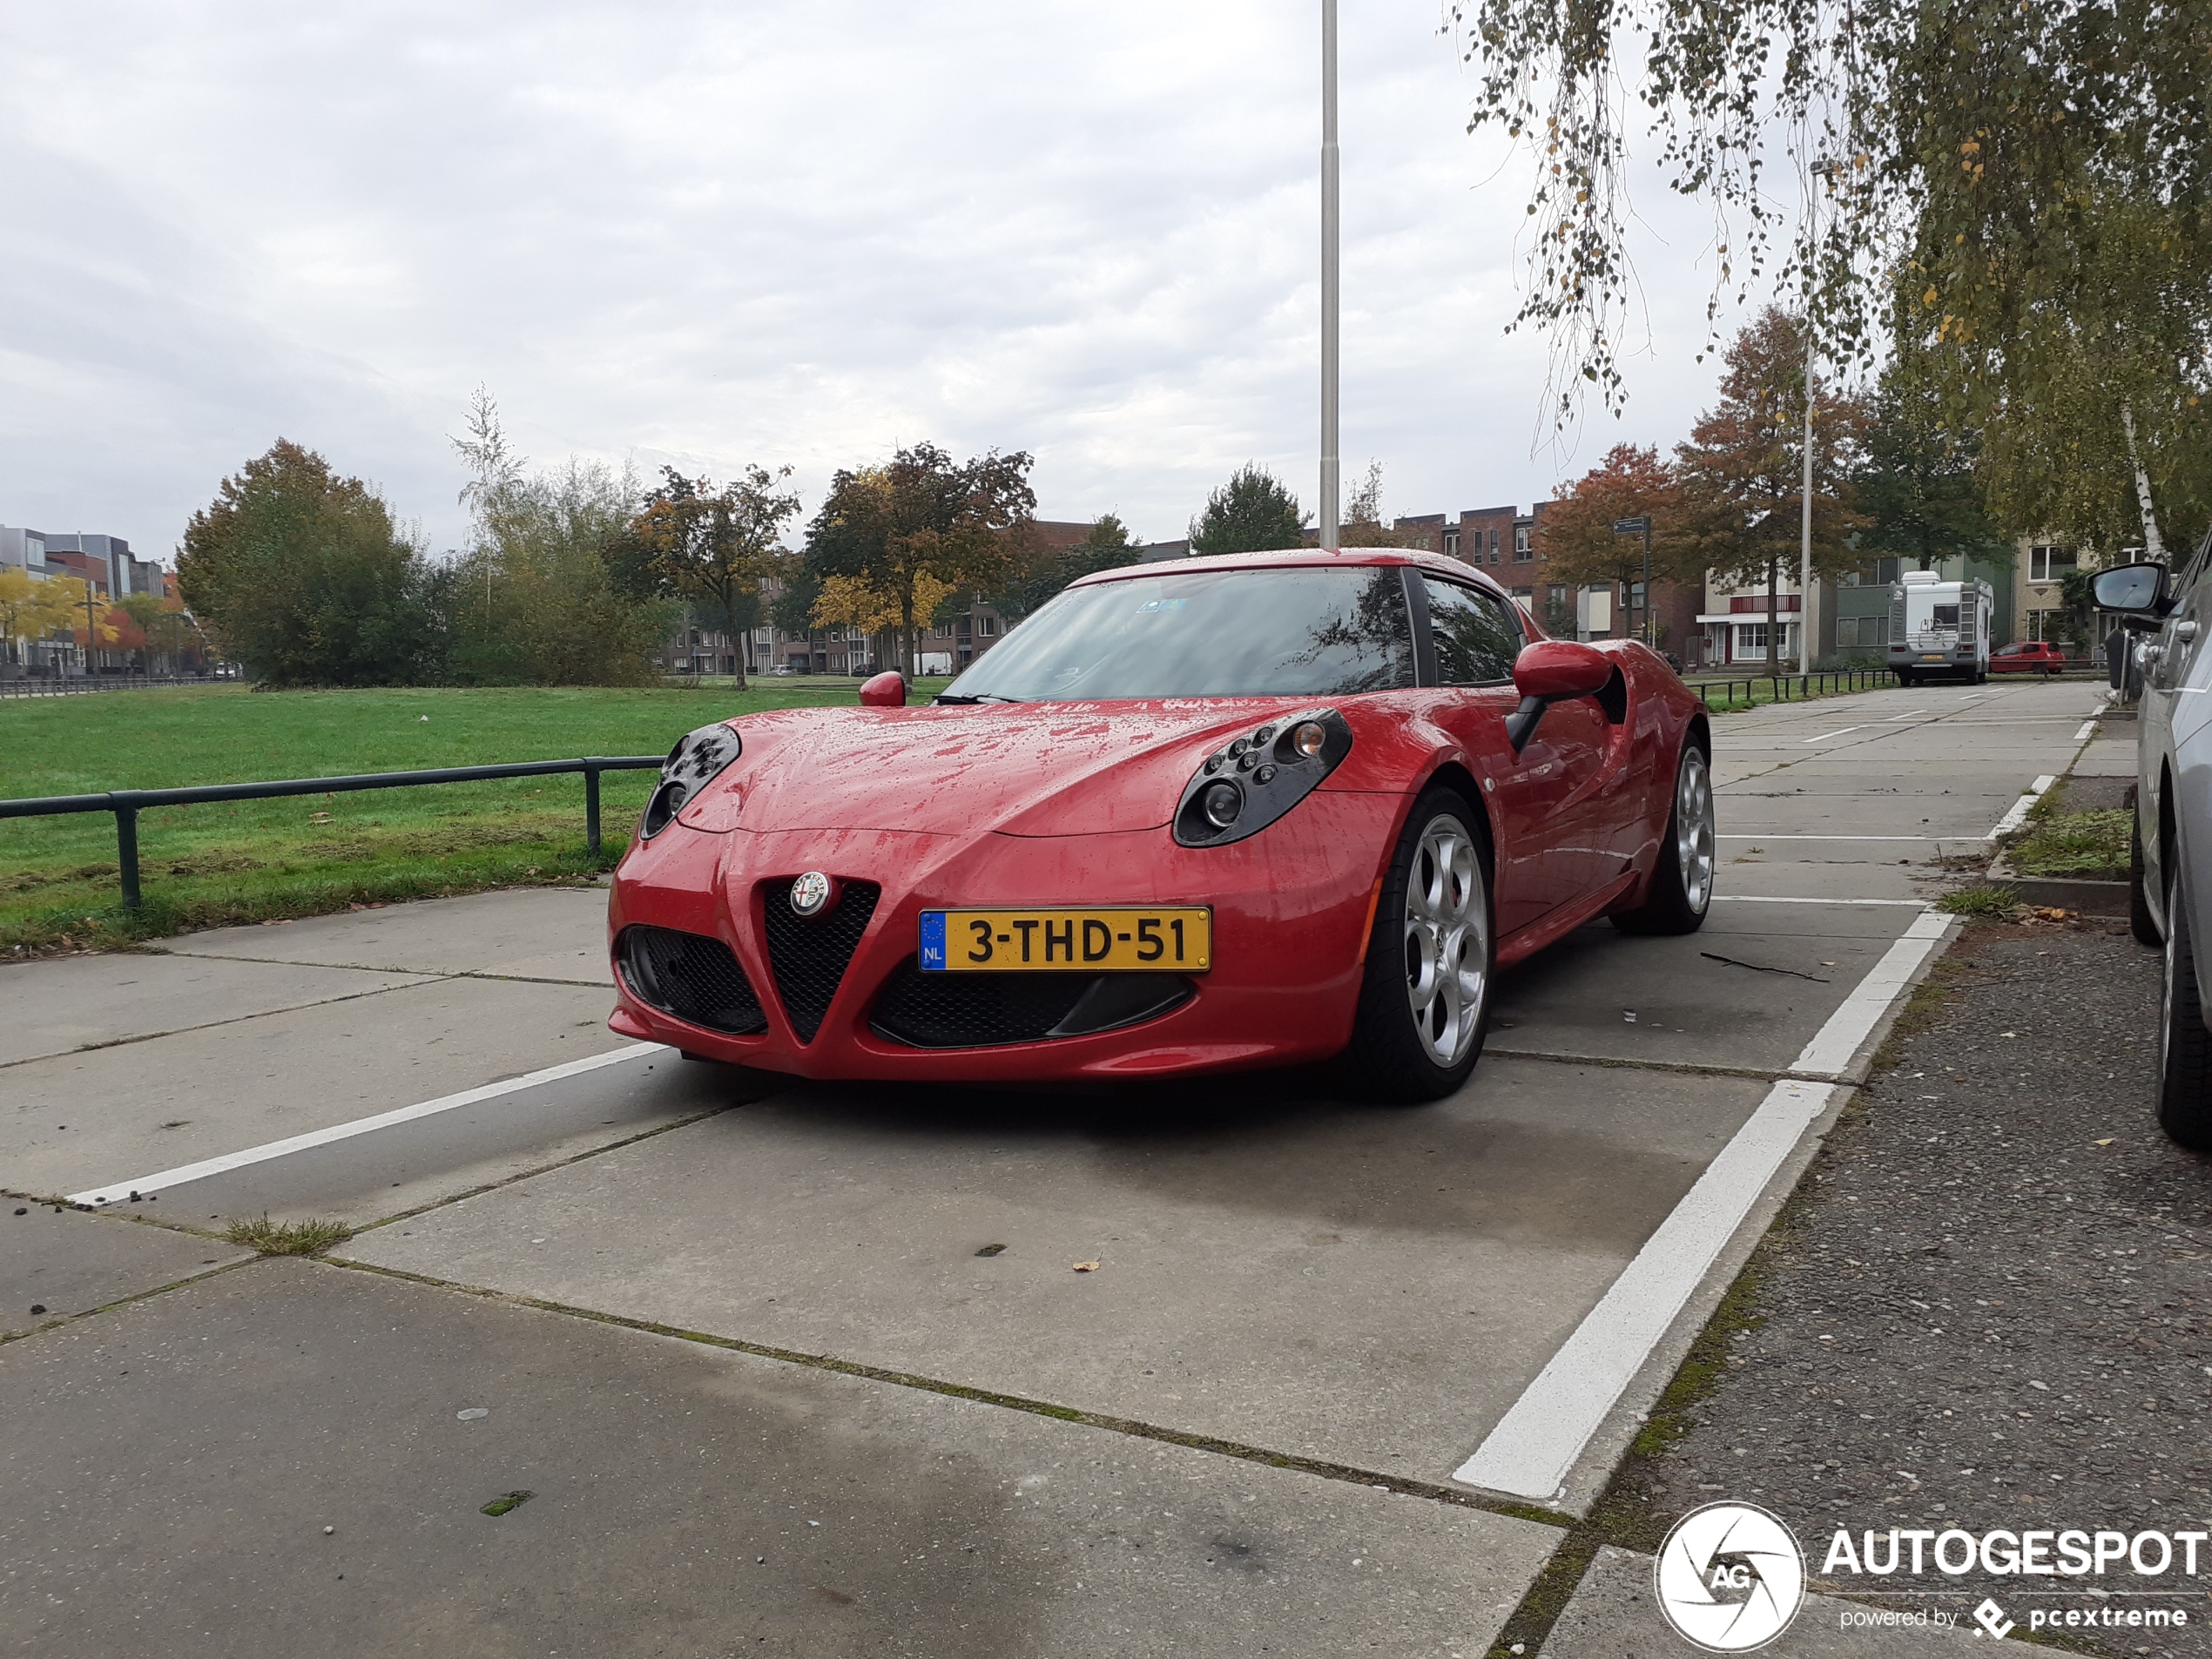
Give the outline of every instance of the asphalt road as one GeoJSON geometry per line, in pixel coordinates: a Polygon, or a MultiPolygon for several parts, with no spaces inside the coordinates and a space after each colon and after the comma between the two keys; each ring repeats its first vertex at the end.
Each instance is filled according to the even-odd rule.
{"type": "Polygon", "coordinates": [[[1490,1054],[1459,1097],[1416,1112],[1351,1105],[1304,1077],[1261,1076],[1102,1096],[780,1086],[735,1099],[724,1076],[610,1036],[597,895],[523,891],[196,936],[163,952],[0,968],[0,1180],[27,1213],[0,1219],[0,1375],[12,1489],[41,1494],[0,1523],[0,1644],[92,1646],[162,1627],[178,1653],[295,1642],[328,1651],[1113,1653],[1481,1653],[1570,1522],[1602,1493],[1637,1425],[1865,1073],[1885,1016],[1949,931],[1922,906],[2038,777],[2067,769],[2096,688],[2064,684],[1871,693],[1718,719],[1723,867],[1713,921],[1690,939],[1637,941],[1589,928],[1503,982],[1490,1054]],[[323,1263],[248,1261],[210,1234],[262,1212],[356,1228],[323,1263]],[[27,1197],[80,1197],[98,1213],[57,1212],[27,1197]],[[536,1495],[495,1518],[479,1507],[523,1488],[536,1495]]]}

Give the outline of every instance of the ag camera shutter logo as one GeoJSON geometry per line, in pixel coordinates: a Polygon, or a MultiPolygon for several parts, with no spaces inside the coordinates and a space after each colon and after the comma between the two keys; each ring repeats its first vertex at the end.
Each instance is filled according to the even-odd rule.
{"type": "Polygon", "coordinates": [[[1786,1630],[1804,1602],[1804,1560],[1793,1534],[1777,1516],[1755,1505],[1716,1501],[1685,1514],[1668,1534],[1655,1566],[1656,1596],[1663,1615],[1678,1635],[1710,1653],[1739,1653],[1762,1648],[1786,1630]]]}

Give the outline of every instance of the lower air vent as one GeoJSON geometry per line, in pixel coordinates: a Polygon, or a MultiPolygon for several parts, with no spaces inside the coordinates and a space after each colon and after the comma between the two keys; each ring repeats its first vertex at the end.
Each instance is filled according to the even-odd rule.
{"type": "Polygon", "coordinates": [[[832,907],[816,917],[799,917],[789,902],[792,877],[764,881],[759,891],[766,942],[779,995],[799,1041],[810,1043],[816,1035],[881,894],[879,885],[868,881],[844,881],[832,907]]]}
{"type": "Polygon", "coordinates": [[[732,952],[720,939],[642,924],[623,929],[614,953],[624,980],[632,994],[650,1005],[689,1023],[730,1035],[753,1035],[765,1030],[766,1022],[759,1001],[732,952]]]}
{"type": "Polygon", "coordinates": [[[879,1035],[909,1046],[928,1049],[977,1048],[1096,1034],[1164,1015],[1189,999],[1192,988],[1181,977],[1161,974],[1083,975],[1052,974],[922,972],[909,966],[893,980],[877,1002],[870,1026],[879,1035]]]}

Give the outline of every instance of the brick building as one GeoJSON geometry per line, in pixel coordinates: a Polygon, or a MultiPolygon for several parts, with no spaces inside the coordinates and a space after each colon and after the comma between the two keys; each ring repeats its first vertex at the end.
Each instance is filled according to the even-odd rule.
{"type": "MultiPolygon", "coordinates": [[[[1475,564],[1508,590],[1546,629],[1556,637],[1588,639],[1638,636],[1645,624],[1642,583],[1576,586],[1551,581],[1542,546],[1542,519],[1549,503],[1538,503],[1524,515],[1514,505],[1467,510],[1450,519],[1441,514],[1397,517],[1391,527],[1397,540],[1475,564]]],[[[1700,664],[1705,635],[1697,622],[1703,594],[1701,587],[1655,582],[1652,619],[1656,643],[1689,666],[1700,664]]]]}

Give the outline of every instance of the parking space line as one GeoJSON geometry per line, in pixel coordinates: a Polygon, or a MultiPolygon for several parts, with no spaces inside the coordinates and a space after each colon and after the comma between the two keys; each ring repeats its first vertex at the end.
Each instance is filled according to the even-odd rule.
{"type": "Polygon", "coordinates": [[[1861,842],[1937,842],[1949,840],[1973,840],[1986,838],[1965,836],[1824,834],[1810,833],[1763,834],[1743,833],[1716,834],[1716,840],[1733,840],[1750,841],[1792,840],[1861,842]]]}
{"type": "MultiPolygon", "coordinates": [[[[1792,1077],[1777,1082],[1601,1298],[1452,1478],[1460,1482],[1540,1502],[1556,1501],[1578,1460],[1709,1272],[1770,1182],[1844,1084],[1792,1077]]],[[[1932,911],[1919,916],[1803,1049],[1792,1070],[1841,1074],[1952,926],[1951,919],[1932,911]]]]}
{"type": "Polygon", "coordinates": [[[1809,745],[1817,743],[1831,738],[1838,737],[1858,731],[1870,729],[1865,725],[1862,725],[1839,729],[1820,734],[1800,741],[1803,745],[1809,745]]]}
{"type": "Polygon", "coordinates": [[[117,1202],[132,1194],[146,1195],[402,1123],[424,1118],[664,1050],[663,1044],[637,1043],[445,1096],[170,1170],[68,1195],[69,1204],[94,1206],[117,1202]]]}
{"type": "Polygon", "coordinates": [[[1922,900],[1905,899],[1802,897],[1735,894],[1715,894],[1711,902],[1742,902],[1772,904],[1897,907],[1907,907],[1924,911],[1928,907],[1922,900]]]}
{"type": "Polygon", "coordinates": [[[1995,840],[2019,829],[2039,799],[2054,786],[2057,779],[2055,775],[2045,774],[2038,777],[2029,791],[2020,797],[1983,840],[1995,840]]]}

